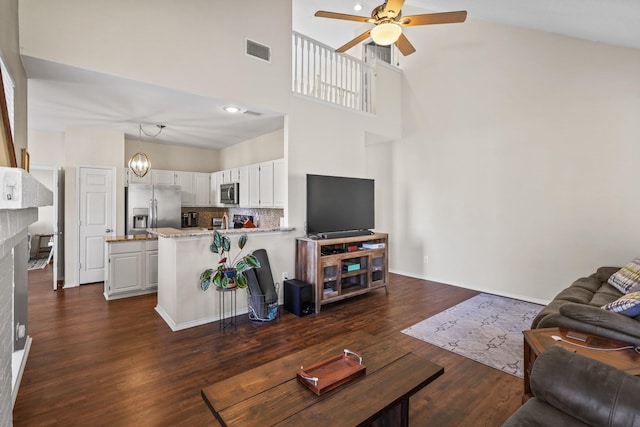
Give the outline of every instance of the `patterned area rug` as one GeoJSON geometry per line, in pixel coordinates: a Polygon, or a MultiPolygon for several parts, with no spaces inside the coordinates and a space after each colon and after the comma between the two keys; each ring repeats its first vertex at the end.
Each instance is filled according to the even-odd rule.
{"type": "Polygon", "coordinates": [[[510,374],[523,378],[523,338],[522,331],[529,329],[532,321],[543,306],[536,304],[488,294],[480,294],[402,331],[406,334],[510,374]]]}
{"type": "Polygon", "coordinates": [[[42,258],[38,259],[30,259],[28,262],[28,270],[43,269],[45,268],[47,264],[48,258],[42,258]]]}

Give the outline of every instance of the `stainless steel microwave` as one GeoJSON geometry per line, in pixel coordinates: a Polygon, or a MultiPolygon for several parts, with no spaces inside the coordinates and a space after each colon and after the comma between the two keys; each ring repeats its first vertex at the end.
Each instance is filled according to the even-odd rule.
{"type": "Polygon", "coordinates": [[[239,183],[227,183],[220,185],[220,203],[225,204],[239,204],[239,183]]]}

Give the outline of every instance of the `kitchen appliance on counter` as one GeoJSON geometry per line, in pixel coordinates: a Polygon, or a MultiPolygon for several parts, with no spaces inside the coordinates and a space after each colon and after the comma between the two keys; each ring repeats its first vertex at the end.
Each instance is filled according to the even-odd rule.
{"type": "Polygon", "coordinates": [[[239,183],[226,183],[220,185],[220,203],[224,204],[228,204],[237,205],[239,202],[239,183]]]}
{"type": "Polygon", "coordinates": [[[220,218],[213,217],[212,220],[212,229],[217,230],[223,229],[223,223],[224,221],[222,217],[220,218]]]}
{"type": "Polygon", "coordinates": [[[125,188],[125,227],[127,235],[145,234],[147,228],[171,227],[176,228],[181,228],[181,186],[163,185],[131,184],[125,188]]]}
{"type": "Polygon", "coordinates": [[[233,217],[233,227],[234,229],[243,228],[245,227],[245,222],[246,224],[248,220],[252,225],[255,218],[251,215],[239,215],[235,214],[233,217]]]}
{"type": "Polygon", "coordinates": [[[198,225],[199,220],[199,216],[198,212],[188,212],[189,216],[189,225],[192,227],[197,227],[198,225]]]}

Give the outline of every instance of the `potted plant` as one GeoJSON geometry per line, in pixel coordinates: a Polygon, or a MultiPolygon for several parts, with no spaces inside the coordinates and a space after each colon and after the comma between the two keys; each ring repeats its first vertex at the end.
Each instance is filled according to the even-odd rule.
{"type": "Polygon", "coordinates": [[[211,252],[219,254],[219,258],[217,267],[207,269],[200,274],[200,285],[202,290],[206,291],[212,282],[217,288],[226,289],[235,286],[239,288],[245,288],[247,285],[247,279],[244,272],[252,268],[260,267],[260,263],[253,255],[249,254],[241,256],[242,251],[248,239],[247,234],[242,234],[238,240],[238,246],[240,250],[232,260],[230,256],[231,240],[225,236],[214,230],[213,241],[210,247],[211,252]]]}

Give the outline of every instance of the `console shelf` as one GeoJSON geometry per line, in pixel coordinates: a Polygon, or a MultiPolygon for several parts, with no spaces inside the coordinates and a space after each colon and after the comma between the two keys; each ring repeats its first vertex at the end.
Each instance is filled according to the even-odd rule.
{"type": "Polygon", "coordinates": [[[315,310],[318,314],[322,305],[369,292],[384,287],[388,293],[388,235],[384,233],[376,233],[371,235],[330,239],[298,238],[296,246],[296,278],[313,285],[315,297],[315,310]]]}

